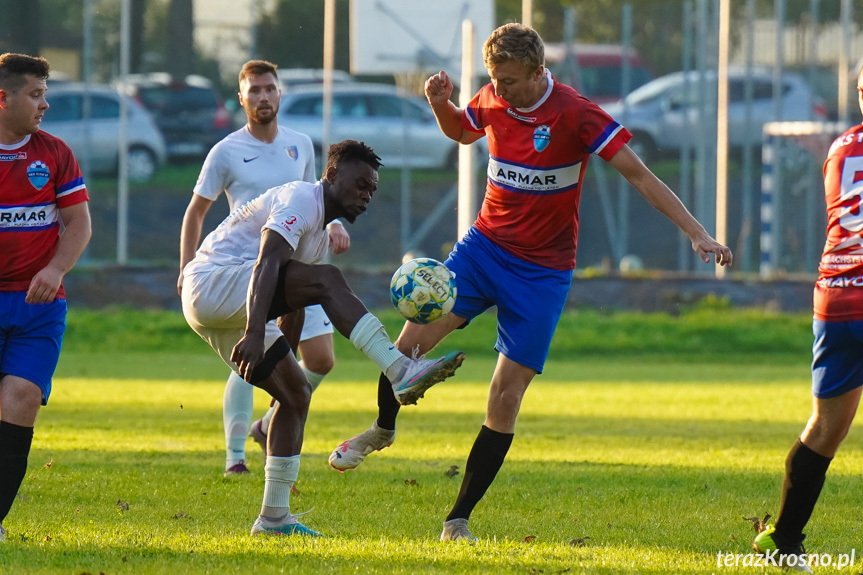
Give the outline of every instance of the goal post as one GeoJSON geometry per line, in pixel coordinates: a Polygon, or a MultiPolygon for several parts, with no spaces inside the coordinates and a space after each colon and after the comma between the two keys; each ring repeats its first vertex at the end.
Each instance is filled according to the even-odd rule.
{"type": "Polygon", "coordinates": [[[822,167],[832,142],[851,126],[836,122],[771,122],[764,125],[762,147],[760,258],[760,276],[765,279],[786,275],[816,273],[825,238],[826,220],[822,167]]]}

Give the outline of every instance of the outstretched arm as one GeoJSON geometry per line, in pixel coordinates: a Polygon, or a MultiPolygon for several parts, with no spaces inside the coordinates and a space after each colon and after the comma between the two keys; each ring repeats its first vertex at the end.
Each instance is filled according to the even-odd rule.
{"type": "Polygon", "coordinates": [[[442,71],[428,78],[425,84],[425,93],[441,131],[449,138],[463,144],[469,144],[481,138],[483,134],[466,130],[461,126],[461,118],[462,110],[449,100],[453,90],[453,85],[447,74],[442,71]]]}
{"type": "Polygon", "coordinates": [[[732,263],[732,254],[730,249],[714,240],[688,210],[672,190],[667,186],[646,167],[628,145],[624,145],[612,158],[609,163],[628,180],[647,201],[679,227],[689,237],[693,249],[704,262],[710,263],[709,253],[714,253],[718,264],[731,267],[732,263]]]}
{"type": "Polygon", "coordinates": [[[247,321],[244,336],[233,349],[231,359],[239,367],[239,375],[249,383],[255,366],[264,358],[264,337],[267,315],[273,301],[277,288],[279,270],[291,260],[295,250],[278,232],[264,228],[258,257],[253,270],[247,297],[247,321]]]}

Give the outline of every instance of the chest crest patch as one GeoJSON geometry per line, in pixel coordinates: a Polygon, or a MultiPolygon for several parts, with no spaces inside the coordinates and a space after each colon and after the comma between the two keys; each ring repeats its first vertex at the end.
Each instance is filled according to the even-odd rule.
{"type": "Polygon", "coordinates": [[[50,179],[50,171],[47,165],[41,161],[35,161],[29,165],[27,169],[27,177],[30,182],[37,190],[41,190],[50,179]]]}
{"type": "Polygon", "coordinates": [[[534,130],[533,137],[534,147],[538,153],[545,150],[549,144],[551,139],[550,127],[547,125],[540,125],[534,130]]]}

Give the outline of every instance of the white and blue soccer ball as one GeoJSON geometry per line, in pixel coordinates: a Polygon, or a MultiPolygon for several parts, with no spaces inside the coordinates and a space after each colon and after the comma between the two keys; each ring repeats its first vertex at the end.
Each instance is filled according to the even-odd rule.
{"type": "Polygon", "coordinates": [[[428,324],[441,318],[452,310],[457,294],[455,274],[440,262],[430,258],[417,258],[404,263],[393,275],[390,286],[391,302],[408,321],[421,324],[428,324]]]}

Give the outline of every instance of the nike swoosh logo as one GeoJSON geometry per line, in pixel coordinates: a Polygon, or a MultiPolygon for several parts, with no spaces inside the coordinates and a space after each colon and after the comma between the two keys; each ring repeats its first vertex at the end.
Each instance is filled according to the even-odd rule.
{"type": "Polygon", "coordinates": [[[255,156],[257,157],[247,158],[243,158],[244,163],[247,163],[252,161],[258,158],[260,156],[255,156]]]}
{"type": "Polygon", "coordinates": [[[329,321],[325,321],[324,324],[324,326],[328,326],[332,323],[329,321]]]}

